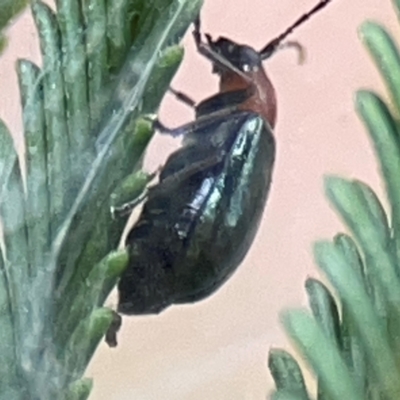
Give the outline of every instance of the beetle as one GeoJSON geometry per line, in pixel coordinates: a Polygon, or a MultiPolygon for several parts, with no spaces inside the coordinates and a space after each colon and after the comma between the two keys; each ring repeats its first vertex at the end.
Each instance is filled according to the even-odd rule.
{"type": "Polygon", "coordinates": [[[270,57],[279,49],[286,38],[297,27],[328,4],[332,0],[325,0],[320,2],[261,50],[257,51],[246,45],[241,45],[227,38],[221,37],[214,41],[207,33],[203,42],[199,19],[195,23],[193,35],[198,52],[211,61],[214,71],[220,78],[219,93],[197,104],[180,92],[171,91],[181,100],[195,108],[195,120],[178,128],[168,129],[157,120],[153,124],[162,133],[183,136],[182,147],[171,155],[160,172],[158,184],[150,188],[140,216],[128,234],[125,242],[129,255],[129,262],[118,283],[119,300],[117,312],[128,315],[156,314],[173,304],[196,302],[205,298],[214,292],[233,274],[249,250],[258,229],[270,188],[275,157],[275,140],[273,134],[277,111],[277,103],[275,90],[261,63],[270,57]]]}

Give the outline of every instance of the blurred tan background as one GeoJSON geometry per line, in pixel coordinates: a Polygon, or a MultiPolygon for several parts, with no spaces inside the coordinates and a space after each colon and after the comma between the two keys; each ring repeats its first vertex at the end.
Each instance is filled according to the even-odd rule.
{"type": "MultiPolygon", "coordinates": [[[[265,65],[279,95],[278,122],[275,131],[278,144],[278,152],[272,189],[260,231],[244,263],[230,281],[212,297],[194,305],[172,307],[159,316],[126,318],[119,338],[120,342],[118,349],[109,349],[103,343],[94,358],[86,375],[95,378],[91,399],[129,400],[202,400],[206,399],[253,400],[264,399],[272,386],[266,363],[268,348],[275,346],[289,346],[279,322],[279,312],[284,308],[305,306],[306,300],[302,283],[307,276],[318,276],[312,257],[311,247],[313,240],[330,237],[344,228],[324,198],[322,186],[322,174],[333,173],[364,180],[382,194],[379,175],[368,138],[353,109],[353,93],[359,88],[373,88],[383,94],[383,85],[369,57],[357,37],[357,28],[367,18],[383,22],[398,38],[399,28],[389,0],[333,0],[332,4],[289,38],[300,41],[307,49],[306,63],[299,67],[295,52],[289,50],[278,53],[265,65]]],[[[302,14],[316,4],[318,0],[206,0],[202,15],[204,30],[215,36],[223,35],[259,49],[302,14]]],[[[17,136],[22,132],[14,63],[17,56],[39,60],[36,35],[28,12],[10,30],[10,43],[5,55],[0,58],[0,115],[17,136]]],[[[215,92],[218,81],[211,75],[209,63],[196,54],[190,33],[183,42],[186,49],[185,60],[173,83],[174,88],[200,100],[215,92]]],[[[193,118],[191,111],[168,96],[162,104],[161,117],[164,123],[174,126],[193,118]]],[[[150,147],[146,164],[151,170],[159,165],[179,142],[158,137],[150,147]]]]}

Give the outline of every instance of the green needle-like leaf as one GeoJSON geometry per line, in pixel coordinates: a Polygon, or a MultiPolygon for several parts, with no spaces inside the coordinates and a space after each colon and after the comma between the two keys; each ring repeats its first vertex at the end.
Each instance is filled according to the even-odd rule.
{"type": "Polygon", "coordinates": [[[396,378],[399,374],[393,354],[389,346],[389,339],[385,330],[385,326],[376,314],[372,301],[365,289],[357,274],[353,269],[349,269],[346,258],[340,249],[336,248],[333,244],[326,242],[320,242],[315,245],[315,257],[321,269],[325,272],[339,294],[343,304],[350,315],[359,336],[362,341],[369,362],[374,371],[377,380],[381,386],[380,392],[389,398],[400,392],[400,383],[396,378]]]}
{"type": "Polygon", "coordinates": [[[292,390],[283,389],[275,392],[271,395],[270,399],[273,400],[308,400],[308,397],[303,397],[300,395],[291,391],[292,390]]]}
{"type": "Polygon", "coordinates": [[[89,119],[90,116],[88,102],[88,81],[86,65],[87,60],[86,55],[81,7],[77,0],[57,0],[57,19],[61,34],[62,50],[62,61],[64,81],[65,96],[68,119],[68,134],[70,149],[69,155],[72,169],[72,174],[80,178],[80,174],[85,173],[94,156],[94,149],[90,142],[89,130],[90,126],[89,119]]]}
{"type": "Polygon", "coordinates": [[[400,55],[397,46],[384,27],[372,22],[365,22],[360,29],[360,36],[370,52],[385,81],[387,87],[390,93],[399,116],[400,112],[400,55]]]}
{"type": "Polygon", "coordinates": [[[67,202],[64,195],[68,180],[68,176],[64,172],[69,170],[70,163],[69,156],[69,146],[67,120],[67,111],[65,107],[64,90],[64,79],[62,71],[62,49],[58,23],[52,10],[39,0],[32,3],[32,12],[39,34],[41,49],[43,56],[43,81],[44,103],[46,126],[46,153],[42,156],[46,161],[46,166],[48,183],[51,188],[49,192],[49,202],[51,221],[51,236],[53,239],[66,210],[67,202]]]}
{"type": "Polygon", "coordinates": [[[289,335],[295,342],[307,360],[319,377],[319,383],[326,394],[330,399],[335,400],[349,399],[356,400],[365,400],[360,389],[351,378],[349,371],[340,355],[339,351],[334,342],[324,334],[322,327],[307,312],[298,310],[284,313],[282,317],[282,321],[289,335]]]}
{"type": "MultiPolygon", "coordinates": [[[[367,383],[367,374],[366,359],[360,338],[358,336],[351,315],[348,311],[346,305],[342,305],[340,334],[342,346],[342,355],[346,363],[350,368],[355,379],[365,391],[367,383]]],[[[355,244],[351,237],[343,234],[340,234],[335,237],[334,242],[336,249],[342,253],[347,262],[348,267],[355,272],[360,283],[364,284],[364,288],[367,293],[371,293],[372,291],[366,279],[362,262],[361,257],[355,244]]]]}
{"type": "Polygon", "coordinates": [[[400,143],[396,124],[388,108],[380,98],[374,93],[367,91],[358,91],[356,99],[356,107],[364,122],[373,141],[381,166],[382,173],[385,180],[386,188],[392,211],[393,226],[396,231],[400,229],[400,183],[398,177],[400,173],[400,143]]]}
{"type": "MultiPolygon", "coordinates": [[[[2,256],[0,261],[0,352],[2,359],[0,366],[0,372],[3,394],[12,398],[18,398],[19,386],[20,387],[17,348],[17,344],[15,336],[15,321],[18,304],[13,286],[13,277],[9,262],[6,258],[6,252],[3,246],[1,246],[2,256]]],[[[0,119],[0,181],[2,184],[0,191],[1,199],[8,195],[6,186],[4,182],[9,180],[10,175],[13,168],[16,164],[16,154],[14,150],[12,139],[7,129],[0,119]]]]}
{"type": "Polygon", "coordinates": [[[104,86],[107,82],[108,73],[107,44],[107,21],[106,0],[85,0],[83,3],[83,16],[85,20],[85,25],[88,27],[85,33],[86,39],[86,51],[88,67],[88,97],[90,108],[90,114],[91,128],[93,128],[99,123],[101,110],[99,106],[99,99],[102,95],[102,91],[104,90],[104,86]]]}
{"type": "MultiPolygon", "coordinates": [[[[128,261],[128,256],[125,251],[111,252],[99,263],[95,265],[86,279],[76,283],[76,287],[74,293],[68,293],[70,298],[65,298],[64,305],[59,312],[59,317],[60,323],[58,327],[58,337],[60,342],[67,342],[69,338],[69,334],[80,321],[86,318],[95,307],[101,306],[116,283],[118,278],[125,268],[128,261]]],[[[64,346],[60,346],[60,351],[65,352],[64,346]]]]}
{"type": "Polygon", "coordinates": [[[350,182],[339,178],[331,177],[326,179],[326,191],[329,198],[340,212],[345,221],[356,237],[365,255],[369,273],[372,274],[377,283],[381,285],[381,292],[385,293],[389,303],[393,305],[400,304],[400,286],[397,284],[398,280],[396,259],[395,255],[391,253],[391,246],[390,231],[382,207],[374,193],[364,184],[360,182],[350,182]]]}
{"type": "Polygon", "coordinates": [[[18,161],[13,142],[11,135],[9,131],[2,120],[0,120],[0,184],[0,199],[2,199],[5,194],[6,190],[6,184],[8,181],[15,165],[18,161]]]}
{"type": "Polygon", "coordinates": [[[295,394],[297,398],[307,400],[308,396],[303,376],[300,368],[297,362],[290,354],[283,350],[279,349],[274,349],[270,351],[269,356],[268,365],[275,382],[276,386],[279,391],[284,391],[293,395],[295,394]]]}
{"type": "Polygon", "coordinates": [[[27,0],[0,0],[0,30],[4,28],[10,20],[12,18],[24,8],[28,2],[27,0]]]}
{"type": "Polygon", "coordinates": [[[20,83],[21,100],[24,111],[24,126],[26,150],[27,184],[26,205],[29,249],[31,262],[36,268],[45,266],[45,253],[49,251],[50,245],[50,218],[49,201],[47,187],[46,158],[44,157],[46,149],[45,132],[44,109],[42,75],[40,69],[30,62],[25,60],[20,60],[18,64],[18,71],[20,83]]]}
{"type": "Polygon", "coordinates": [[[340,326],[339,315],[335,301],[333,297],[325,286],[320,282],[314,279],[309,278],[306,282],[305,287],[307,291],[311,309],[315,318],[320,324],[325,331],[326,335],[335,343],[338,348],[341,347],[340,338],[340,326]]]}
{"type": "Polygon", "coordinates": [[[65,397],[65,400],[85,400],[89,398],[90,392],[93,386],[93,382],[92,380],[87,378],[84,378],[77,381],[70,385],[69,391],[67,393],[65,397]]]}
{"type": "Polygon", "coordinates": [[[123,63],[128,49],[129,43],[128,36],[129,38],[129,27],[128,22],[125,17],[128,14],[130,2],[127,0],[106,0],[107,8],[107,14],[106,18],[107,24],[107,30],[109,45],[109,49],[110,55],[109,60],[111,69],[119,68],[123,63]]]}
{"type": "Polygon", "coordinates": [[[70,340],[64,351],[64,368],[69,371],[74,371],[75,379],[83,374],[86,367],[99,343],[103,338],[111,323],[114,317],[114,312],[106,308],[96,308],[88,317],[81,321],[71,336],[70,340]]]}
{"type": "Polygon", "coordinates": [[[11,22],[13,18],[25,8],[28,3],[28,0],[0,0],[0,55],[7,42],[5,38],[2,35],[1,31],[11,22]]]}

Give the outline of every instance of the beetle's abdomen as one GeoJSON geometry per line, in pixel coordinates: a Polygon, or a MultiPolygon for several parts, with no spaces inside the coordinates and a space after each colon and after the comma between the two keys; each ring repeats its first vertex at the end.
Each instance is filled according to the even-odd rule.
{"type": "Polygon", "coordinates": [[[259,225],[269,189],[275,153],[275,145],[271,130],[261,117],[252,112],[236,112],[229,118],[213,118],[208,125],[188,133],[185,146],[170,156],[160,175],[160,182],[150,193],[139,219],[128,236],[126,243],[130,254],[129,264],[119,283],[119,312],[127,314],[140,314],[157,313],[171,304],[197,301],[210,295],[229,278],[243,259],[250,247],[259,225]]]}

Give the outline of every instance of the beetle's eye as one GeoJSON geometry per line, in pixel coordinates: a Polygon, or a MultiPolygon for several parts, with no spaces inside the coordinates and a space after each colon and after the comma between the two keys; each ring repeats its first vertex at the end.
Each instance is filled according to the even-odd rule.
{"type": "Polygon", "coordinates": [[[257,65],[247,64],[243,64],[241,68],[243,72],[256,72],[258,71],[260,67],[257,65]]]}

